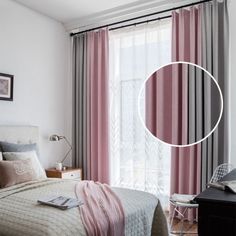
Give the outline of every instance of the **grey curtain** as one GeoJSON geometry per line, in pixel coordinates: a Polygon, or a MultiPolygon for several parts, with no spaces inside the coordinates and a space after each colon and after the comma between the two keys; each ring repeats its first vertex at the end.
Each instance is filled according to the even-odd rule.
{"type": "Polygon", "coordinates": [[[87,34],[81,34],[73,38],[73,60],[72,64],[73,88],[73,163],[73,167],[78,167],[82,168],[83,172],[83,179],[87,179],[90,175],[89,170],[90,169],[86,167],[90,164],[86,163],[91,159],[88,157],[89,153],[87,147],[90,139],[86,136],[90,133],[86,130],[90,127],[87,124],[88,120],[87,118],[89,110],[87,105],[89,101],[87,100],[89,99],[87,85],[88,82],[87,77],[87,34]]]}
{"type": "Polygon", "coordinates": [[[188,125],[188,143],[192,143],[197,142],[206,137],[212,130],[215,126],[219,118],[222,106],[220,97],[220,93],[217,86],[209,74],[200,68],[192,65],[188,65],[188,125]]]}
{"type": "Polygon", "coordinates": [[[190,77],[188,86],[189,90],[189,94],[188,98],[189,98],[188,108],[189,122],[188,143],[193,143],[198,141],[202,139],[203,137],[203,121],[204,119],[203,114],[204,114],[202,110],[203,108],[202,103],[203,105],[202,86],[203,86],[202,75],[204,76],[205,75],[201,73],[201,70],[194,66],[189,65],[188,69],[189,77],[190,77]]]}
{"type": "MultiPolygon", "coordinates": [[[[228,68],[229,46],[228,17],[227,6],[227,0],[219,2],[215,0],[211,3],[206,3],[201,5],[202,10],[200,16],[202,20],[202,66],[212,74],[218,82],[222,92],[224,101],[224,108],[223,115],[218,127],[212,135],[207,140],[202,143],[201,180],[201,188],[204,190],[212,175],[215,168],[220,164],[228,162],[229,136],[228,108],[229,84],[228,68]]],[[[205,96],[209,95],[206,90],[204,92],[205,96]]],[[[213,93],[211,97],[215,97],[213,93]]],[[[214,109],[211,113],[214,114],[214,109]]]]}

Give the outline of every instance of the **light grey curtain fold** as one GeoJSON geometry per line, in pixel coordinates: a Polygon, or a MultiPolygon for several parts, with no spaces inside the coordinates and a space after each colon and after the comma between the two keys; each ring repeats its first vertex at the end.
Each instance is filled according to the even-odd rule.
{"type": "Polygon", "coordinates": [[[188,114],[189,118],[188,131],[188,143],[194,143],[196,139],[196,104],[195,100],[196,96],[196,87],[195,72],[194,68],[192,69],[191,70],[188,66],[188,73],[189,77],[188,90],[189,94],[188,95],[188,114]]]}
{"type": "Polygon", "coordinates": [[[87,58],[87,43],[86,34],[82,34],[73,38],[73,59],[72,63],[73,69],[72,67],[73,85],[73,163],[73,167],[79,167],[83,169],[83,178],[87,178],[90,174],[86,172],[90,170],[87,167],[87,161],[89,160],[88,156],[89,154],[87,148],[88,136],[89,132],[87,132],[87,126],[88,128],[87,121],[88,108],[87,103],[88,103],[87,74],[87,64],[86,66],[87,58]]]}
{"type": "MultiPolygon", "coordinates": [[[[202,190],[206,188],[206,185],[209,181],[215,168],[220,164],[228,162],[229,136],[228,108],[229,84],[228,68],[229,46],[229,38],[227,0],[221,1],[214,0],[212,3],[206,3],[201,5],[202,11],[201,17],[202,21],[202,66],[214,76],[220,87],[223,95],[224,103],[224,108],[223,115],[218,127],[212,135],[207,140],[202,143],[202,159],[201,170],[202,182],[201,184],[202,190]]],[[[213,105],[212,112],[212,116],[216,111],[213,105]]],[[[208,91],[203,92],[207,95],[208,91]]],[[[215,97],[213,93],[211,97],[215,97]]]]}
{"type": "Polygon", "coordinates": [[[215,83],[209,75],[202,69],[192,65],[188,65],[188,93],[189,91],[188,100],[188,120],[189,124],[188,133],[188,143],[193,143],[199,141],[207,136],[212,130],[215,126],[218,120],[220,113],[221,102],[220,99],[220,94],[217,87],[215,83]]]}
{"type": "MultiPolygon", "coordinates": [[[[204,73],[202,73],[202,70],[198,68],[193,68],[193,69],[195,72],[195,77],[196,93],[196,115],[197,119],[196,120],[196,141],[197,141],[201,140],[204,136],[204,132],[207,132],[205,131],[204,130],[204,126],[203,121],[204,123],[204,117],[202,109],[203,109],[203,104],[207,102],[208,101],[204,101],[203,96],[203,91],[202,89],[204,85],[204,73]]],[[[210,124],[209,125],[210,127],[210,124]]]]}
{"type": "Polygon", "coordinates": [[[204,78],[203,76],[204,81],[204,85],[202,95],[205,102],[204,101],[203,107],[204,121],[205,119],[204,128],[204,137],[208,135],[214,127],[216,124],[220,114],[220,110],[218,113],[212,114],[211,109],[212,111],[212,106],[218,105],[218,107],[221,107],[219,99],[220,95],[219,93],[216,94],[216,91],[219,92],[216,90],[213,89],[214,84],[216,86],[214,83],[214,82],[211,77],[204,73],[204,78]],[[214,99],[211,98],[213,98],[212,96],[214,92],[215,96],[214,99]],[[210,128],[209,125],[209,124],[211,124],[210,128]],[[215,119],[212,118],[215,117],[215,119]]]}

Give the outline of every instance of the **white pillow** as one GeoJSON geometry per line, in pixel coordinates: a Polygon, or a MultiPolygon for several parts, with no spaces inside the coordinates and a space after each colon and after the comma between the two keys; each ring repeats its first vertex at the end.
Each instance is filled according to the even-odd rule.
{"type": "Polygon", "coordinates": [[[0,161],[3,160],[2,153],[0,150],[0,161]]]}
{"type": "Polygon", "coordinates": [[[35,151],[31,151],[27,152],[3,152],[3,155],[4,159],[9,160],[7,161],[22,160],[31,159],[33,168],[35,172],[37,179],[43,179],[47,178],[46,175],[46,174],[39,161],[37,155],[35,151]]]}

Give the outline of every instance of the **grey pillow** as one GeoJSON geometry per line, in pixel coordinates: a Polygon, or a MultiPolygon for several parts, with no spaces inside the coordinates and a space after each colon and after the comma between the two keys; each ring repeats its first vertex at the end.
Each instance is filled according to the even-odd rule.
{"type": "Polygon", "coordinates": [[[2,151],[3,152],[23,152],[32,151],[36,151],[36,152],[39,157],[38,147],[36,143],[30,144],[18,144],[6,142],[2,142],[1,140],[0,144],[0,148],[2,151]]]}

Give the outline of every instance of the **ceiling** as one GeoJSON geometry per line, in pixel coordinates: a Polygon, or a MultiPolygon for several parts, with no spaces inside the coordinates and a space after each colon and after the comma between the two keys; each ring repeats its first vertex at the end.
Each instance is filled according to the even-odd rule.
{"type": "Polygon", "coordinates": [[[68,23],[77,19],[81,18],[105,11],[115,9],[126,5],[130,5],[130,3],[135,4],[140,4],[146,2],[151,2],[156,0],[138,0],[140,1],[134,0],[39,0],[13,0],[24,5],[30,8],[46,15],[54,19],[63,23],[68,23]]]}
{"type": "Polygon", "coordinates": [[[119,17],[130,16],[135,13],[144,14],[144,10],[155,11],[157,7],[161,7],[168,4],[183,4],[183,3],[196,1],[198,0],[13,0],[33,10],[45,15],[58,21],[64,24],[65,28],[69,31],[78,28],[84,27],[95,24],[103,22],[105,20],[110,20],[114,18],[119,19],[119,17]]]}

